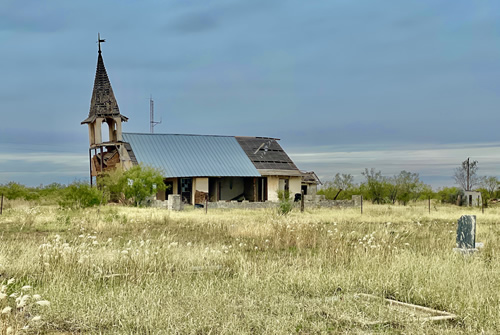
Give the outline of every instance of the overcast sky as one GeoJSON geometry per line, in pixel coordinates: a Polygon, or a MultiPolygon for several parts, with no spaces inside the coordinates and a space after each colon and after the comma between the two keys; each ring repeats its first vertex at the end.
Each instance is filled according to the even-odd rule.
{"type": "Polygon", "coordinates": [[[434,186],[453,186],[452,170],[468,157],[479,161],[479,174],[499,176],[500,154],[500,1],[440,0],[363,0],[284,1],[263,0],[133,1],[1,0],[0,5],[0,158],[0,183],[15,181],[30,185],[88,179],[88,130],[80,123],[88,115],[97,59],[97,33],[107,40],[102,46],[104,60],[121,112],[130,119],[124,126],[125,132],[149,132],[149,96],[154,96],[156,118],[163,122],[154,129],[158,133],[210,134],[277,137],[300,169],[315,170],[323,181],[331,180],[335,173],[351,173],[359,178],[364,168],[375,168],[391,176],[402,170],[418,172],[424,181],[434,186]]]}

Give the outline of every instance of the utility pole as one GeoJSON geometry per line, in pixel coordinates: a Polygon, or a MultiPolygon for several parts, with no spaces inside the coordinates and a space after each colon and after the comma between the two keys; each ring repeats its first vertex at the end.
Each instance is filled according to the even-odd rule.
{"type": "Polygon", "coordinates": [[[470,179],[470,158],[468,158],[467,161],[467,191],[470,191],[470,181],[469,183],[470,179]]]}
{"type": "Polygon", "coordinates": [[[154,102],[152,98],[152,96],[150,96],[150,133],[153,134],[154,132],[154,127],[159,124],[162,122],[160,121],[154,121],[154,102]]]}

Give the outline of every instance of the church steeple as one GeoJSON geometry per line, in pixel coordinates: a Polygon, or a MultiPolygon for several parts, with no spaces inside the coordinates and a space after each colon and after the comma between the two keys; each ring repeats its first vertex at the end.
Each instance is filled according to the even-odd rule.
{"type": "Polygon", "coordinates": [[[116,142],[122,140],[121,131],[121,121],[125,122],[129,119],[121,114],[109,80],[102,56],[101,47],[101,42],[105,42],[98,35],[98,41],[99,45],[97,65],[95,78],[89,113],[88,116],[81,124],[88,124],[89,128],[90,146],[102,143],[101,130],[101,126],[104,121],[109,125],[109,142],[116,142]]]}
{"type": "Polygon", "coordinates": [[[89,148],[90,170],[90,181],[92,186],[92,179],[103,173],[113,170],[117,167],[129,168],[132,164],[122,139],[122,122],[126,122],[128,118],[121,114],[115,97],[105,68],[101,50],[101,43],[105,41],[98,36],[98,40],[99,46],[96,73],[88,117],[80,123],[88,125],[90,147],[89,148]],[[102,126],[108,127],[109,137],[103,140],[102,133],[102,126]],[[92,157],[92,150],[94,154],[92,157]]]}

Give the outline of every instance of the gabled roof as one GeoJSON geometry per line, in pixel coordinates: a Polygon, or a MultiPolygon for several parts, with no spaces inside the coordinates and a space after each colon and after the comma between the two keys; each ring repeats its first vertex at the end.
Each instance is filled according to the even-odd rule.
{"type": "Polygon", "coordinates": [[[261,176],[238,142],[235,137],[229,136],[195,135],[155,134],[123,133],[123,140],[129,144],[137,162],[162,169],[165,178],[186,177],[257,177],[261,176]]]}
{"type": "Polygon", "coordinates": [[[81,124],[91,123],[98,117],[113,117],[120,116],[123,121],[127,121],[128,118],[120,114],[119,108],[111,86],[111,84],[106,71],[101,53],[101,50],[99,50],[94,86],[91,101],[89,115],[81,124]]]}
{"type": "Polygon", "coordinates": [[[316,175],[314,171],[301,171],[302,175],[302,181],[303,183],[314,184],[321,184],[322,186],[322,183],[318,176],[316,175]]]}

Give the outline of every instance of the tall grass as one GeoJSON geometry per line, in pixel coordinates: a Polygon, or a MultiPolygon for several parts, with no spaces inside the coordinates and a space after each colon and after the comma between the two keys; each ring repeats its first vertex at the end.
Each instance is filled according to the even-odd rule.
{"type": "Polygon", "coordinates": [[[366,205],[362,216],[357,209],[323,209],[307,210],[303,213],[294,210],[286,216],[279,216],[275,210],[224,210],[169,212],[165,210],[115,207],[85,210],[61,210],[54,207],[32,207],[28,204],[17,203],[8,207],[1,216],[0,279],[15,278],[19,286],[29,285],[51,304],[43,309],[33,331],[44,333],[128,334],[133,333],[253,334],[258,333],[496,333],[500,326],[500,265],[497,249],[500,241],[499,208],[489,208],[484,215],[478,210],[450,206],[436,207],[428,215],[425,203],[408,206],[366,205]],[[459,318],[452,322],[437,324],[421,322],[407,314],[356,298],[356,293],[370,293],[454,313],[459,318]],[[485,248],[474,255],[465,257],[452,251],[455,243],[456,221],[463,214],[477,214],[478,240],[485,243],[485,248]]]}

